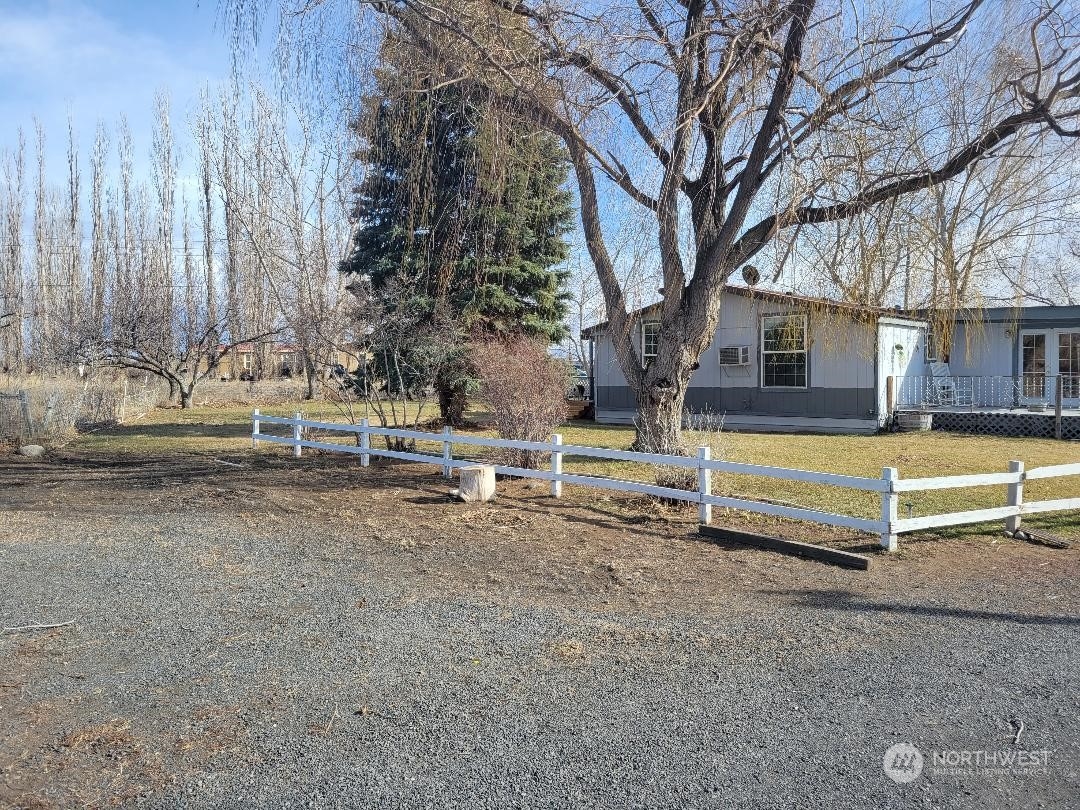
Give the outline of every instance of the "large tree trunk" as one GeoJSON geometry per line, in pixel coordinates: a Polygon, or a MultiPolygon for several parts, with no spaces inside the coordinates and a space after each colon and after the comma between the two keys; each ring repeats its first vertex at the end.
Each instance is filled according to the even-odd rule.
{"type": "Polygon", "coordinates": [[[316,399],[317,374],[318,376],[317,365],[309,352],[305,350],[301,355],[304,368],[305,381],[306,385],[304,400],[312,400],[316,399]]]}
{"type": "Polygon", "coordinates": [[[445,425],[456,427],[464,425],[464,415],[467,405],[467,394],[463,385],[460,381],[449,379],[441,374],[436,381],[436,386],[441,417],[445,425]]]}
{"type": "Polygon", "coordinates": [[[644,387],[634,392],[637,400],[636,433],[632,449],[637,451],[675,455],[688,455],[682,437],[683,413],[687,386],[692,370],[685,368],[672,357],[666,357],[662,354],[653,359],[645,374],[644,387]]]}

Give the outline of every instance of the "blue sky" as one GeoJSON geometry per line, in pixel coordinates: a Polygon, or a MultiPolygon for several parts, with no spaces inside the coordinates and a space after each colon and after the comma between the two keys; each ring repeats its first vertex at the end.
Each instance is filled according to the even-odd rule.
{"type": "Polygon", "coordinates": [[[128,117],[138,161],[145,160],[149,150],[154,94],[158,89],[168,91],[172,100],[174,129],[186,135],[187,117],[203,84],[215,85],[228,78],[231,59],[229,42],[218,21],[218,0],[97,0],[52,0],[48,2],[0,0],[0,151],[15,144],[17,127],[24,128],[32,156],[33,116],[37,116],[45,126],[50,181],[64,181],[67,117],[72,113],[84,159],[100,118],[112,129],[122,113],[128,117]]]}

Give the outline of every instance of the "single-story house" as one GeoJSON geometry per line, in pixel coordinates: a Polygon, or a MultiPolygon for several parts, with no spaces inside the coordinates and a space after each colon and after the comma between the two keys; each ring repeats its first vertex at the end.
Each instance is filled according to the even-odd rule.
{"type": "MultiPolygon", "coordinates": [[[[687,413],[712,420],[722,417],[725,429],[873,433],[885,424],[890,412],[888,377],[897,385],[908,375],[921,375],[924,370],[928,325],[925,320],[891,310],[729,285],[723,291],[719,326],[690,381],[685,403],[687,413]]],[[[582,337],[591,341],[595,419],[605,423],[633,423],[636,411],[635,399],[617,363],[606,322],[584,330],[582,337]]],[[[657,352],[659,305],[655,304],[634,313],[634,340],[645,363],[657,352]]]]}

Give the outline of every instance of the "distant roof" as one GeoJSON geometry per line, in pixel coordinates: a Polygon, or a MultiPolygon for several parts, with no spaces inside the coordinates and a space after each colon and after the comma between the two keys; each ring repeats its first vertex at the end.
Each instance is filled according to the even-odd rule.
{"type": "MultiPolygon", "coordinates": [[[[1021,323],[1025,325],[1045,322],[1051,325],[1062,323],[1071,324],[1080,322],[1080,305],[1071,304],[1051,305],[1039,304],[1033,305],[1023,304],[1005,306],[967,307],[951,312],[951,318],[961,322],[1000,323],[1021,323]]],[[[908,311],[911,316],[927,318],[935,312],[949,314],[949,310],[942,308],[934,309],[925,308],[908,311]]]]}
{"type": "MultiPolygon", "coordinates": [[[[788,303],[801,303],[817,307],[845,311],[875,318],[882,317],[893,317],[908,320],[919,320],[919,316],[903,311],[898,308],[885,308],[862,305],[820,297],[810,296],[789,292],[780,292],[734,285],[725,285],[722,293],[740,295],[751,298],[788,303]]],[[[584,329],[581,334],[584,339],[593,336],[607,325],[606,321],[584,329]]],[[[656,302],[631,313],[631,317],[642,315],[660,308],[662,302],[656,302]]]]}
{"type": "MultiPolygon", "coordinates": [[[[291,344],[280,343],[275,345],[269,350],[273,353],[293,352],[296,351],[296,347],[291,344]]],[[[255,344],[249,342],[235,345],[233,349],[240,353],[255,352],[255,344]]],[[[224,351],[227,347],[223,344],[219,349],[224,351]]]]}

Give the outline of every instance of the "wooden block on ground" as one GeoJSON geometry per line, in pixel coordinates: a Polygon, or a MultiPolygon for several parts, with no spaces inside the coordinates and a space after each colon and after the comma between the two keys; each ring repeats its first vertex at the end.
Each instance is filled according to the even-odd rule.
{"type": "Polygon", "coordinates": [[[471,502],[486,502],[495,497],[495,467],[488,465],[473,465],[461,467],[459,472],[460,480],[459,496],[462,501],[471,502]]]}
{"type": "Polygon", "coordinates": [[[778,552],[811,558],[841,566],[862,570],[869,570],[871,560],[867,557],[848,552],[816,545],[764,535],[749,533],[725,528],[701,525],[698,532],[704,536],[740,543],[778,552]]]}

